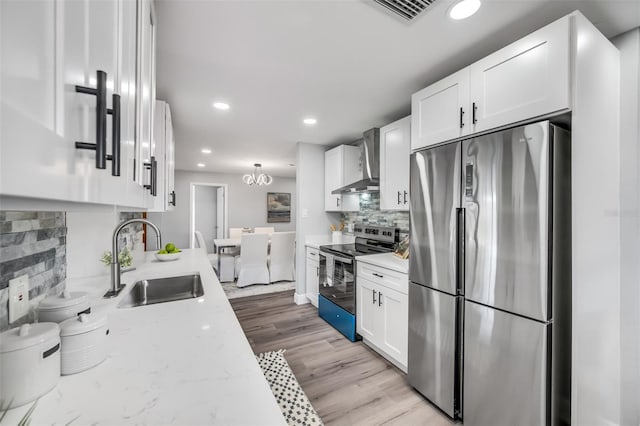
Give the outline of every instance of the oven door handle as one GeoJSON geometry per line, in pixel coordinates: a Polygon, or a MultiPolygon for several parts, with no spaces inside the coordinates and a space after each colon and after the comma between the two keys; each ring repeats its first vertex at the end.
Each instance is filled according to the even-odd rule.
{"type": "MultiPolygon", "coordinates": [[[[334,259],[335,260],[333,261],[351,265],[353,261],[353,259],[346,258],[338,256],[331,254],[334,258],[334,259]]],[[[321,254],[320,252],[320,256],[323,256],[322,252],[321,254]]],[[[326,255],[325,258],[326,260],[326,255]]]]}

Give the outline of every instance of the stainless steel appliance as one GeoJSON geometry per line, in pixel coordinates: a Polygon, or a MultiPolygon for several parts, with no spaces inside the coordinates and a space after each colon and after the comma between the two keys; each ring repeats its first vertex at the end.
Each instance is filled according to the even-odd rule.
{"type": "Polygon", "coordinates": [[[408,376],[410,384],[451,417],[464,419],[465,425],[568,424],[570,415],[570,320],[571,314],[570,227],[570,136],[567,132],[545,121],[416,152],[411,157],[411,254],[410,259],[408,376]]]}
{"type": "Polygon", "coordinates": [[[355,257],[368,254],[391,252],[399,239],[399,232],[398,228],[359,224],[354,225],[355,243],[320,246],[319,261],[319,268],[320,277],[318,309],[319,315],[348,338],[353,341],[358,340],[355,329],[356,323],[356,299],[355,288],[356,278],[355,257]]]}

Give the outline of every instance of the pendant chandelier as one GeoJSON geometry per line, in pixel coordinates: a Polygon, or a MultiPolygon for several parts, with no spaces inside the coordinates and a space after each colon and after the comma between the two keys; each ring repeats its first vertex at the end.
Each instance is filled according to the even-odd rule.
{"type": "Polygon", "coordinates": [[[243,175],[243,182],[250,186],[255,185],[263,186],[261,185],[270,185],[274,179],[271,176],[262,172],[262,167],[260,163],[254,163],[254,169],[253,173],[243,175]]]}

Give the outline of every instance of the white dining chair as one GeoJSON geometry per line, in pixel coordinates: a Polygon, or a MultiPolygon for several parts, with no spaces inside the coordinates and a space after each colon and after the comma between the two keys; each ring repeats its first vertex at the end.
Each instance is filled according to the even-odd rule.
{"type": "Polygon", "coordinates": [[[270,257],[268,262],[270,278],[271,283],[279,281],[293,281],[295,278],[294,274],[295,244],[295,232],[276,232],[271,235],[270,257]]]}
{"type": "Polygon", "coordinates": [[[254,229],[254,233],[257,234],[271,234],[275,232],[275,231],[274,227],[255,227],[254,229]]]}
{"type": "Polygon", "coordinates": [[[243,232],[243,228],[229,228],[229,238],[232,239],[240,239],[243,232]]]}
{"type": "Polygon", "coordinates": [[[267,257],[269,238],[268,234],[242,234],[241,240],[240,256],[236,258],[237,287],[243,287],[254,284],[269,284],[269,272],[267,262],[267,257]]]}
{"type": "Polygon", "coordinates": [[[206,241],[201,232],[196,230],[195,235],[197,248],[203,249],[207,253],[207,257],[213,268],[218,274],[220,282],[230,282],[235,280],[235,260],[234,256],[227,254],[213,254],[208,252],[206,241]],[[220,261],[220,271],[218,271],[218,264],[220,261]]]}

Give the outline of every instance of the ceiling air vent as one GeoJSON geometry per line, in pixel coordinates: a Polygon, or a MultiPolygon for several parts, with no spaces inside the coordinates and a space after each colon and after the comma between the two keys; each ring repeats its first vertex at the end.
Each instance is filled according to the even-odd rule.
{"type": "Polygon", "coordinates": [[[436,0],[373,0],[377,3],[385,7],[405,19],[411,21],[427,9],[427,7],[434,3],[436,0]]]}

